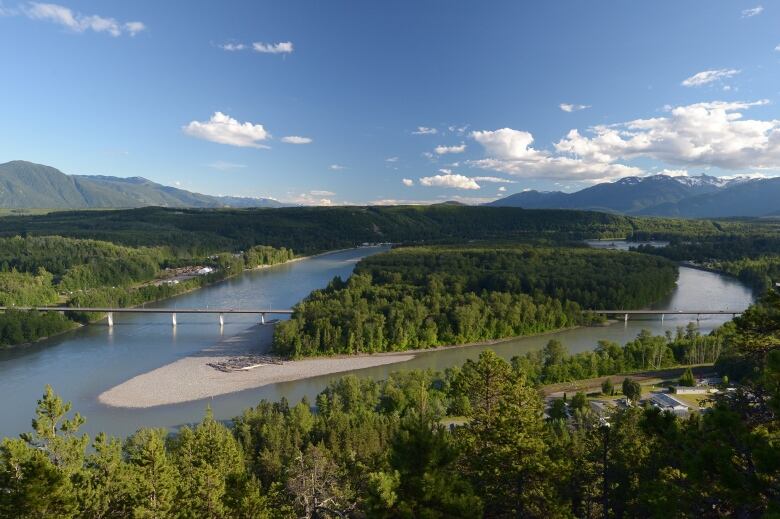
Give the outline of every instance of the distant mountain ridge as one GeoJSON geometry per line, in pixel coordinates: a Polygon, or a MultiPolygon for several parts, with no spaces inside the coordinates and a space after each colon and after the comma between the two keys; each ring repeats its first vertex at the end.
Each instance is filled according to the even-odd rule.
{"type": "Polygon", "coordinates": [[[518,207],[529,209],[575,209],[604,211],[632,215],[655,216],[674,216],[692,218],[743,216],[759,217],[778,214],[780,210],[780,178],[757,179],[748,177],[738,177],[727,179],[707,175],[695,176],[672,176],[661,174],[645,177],[627,177],[614,182],[599,184],[573,193],[528,191],[517,193],[488,204],[493,206],[518,207]]]}
{"type": "Polygon", "coordinates": [[[99,175],[67,175],[55,168],[25,161],[12,161],[0,165],[0,207],[13,209],[34,208],[69,209],[108,208],[130,208],[147,206],[209,208],[228,207],[283,207],[283,203],[270,199],[214,196],[201,194],[159,184],[142,177],[125,178],[99,175]]]}

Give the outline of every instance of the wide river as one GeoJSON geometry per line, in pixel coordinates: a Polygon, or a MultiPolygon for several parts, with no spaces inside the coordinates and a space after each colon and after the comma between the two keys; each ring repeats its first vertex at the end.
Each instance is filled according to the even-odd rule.
{"type": "MultiPolygon", "coordinates": [[[[331,380],[343,375],[337,374],[277,384],[194,402],[144,409],[111,408],[100,404],[97,399],[100,393],[131,378],[203,349],[224,337],[234,335],[253,325],[253,318],[229,316],[224,328],[220,329],[215,315],[178,315],[178,327],[172,327],[168,315],[123,314],[115,317],[115,326],[110,330],[103,321],[28,347],[0,352],[0,436],[13,436],[29,429],[36,402],[48,383],[88,419],[84,431],[94,434],[99,431],[124,436],[143,426],[172,427],[200,420],[207,405],[211,406],[217,419],[229,419],[262,399],[276,400],[282,397],[294,402],[306,395],[313,398],[331,380]]],[[[324,287],[335,276],[347,277],[362,257],[384,250],[378,246],[331,253],[284,265],[253,271],[185,295],[155,304],[160,307],[224,307],[283,308],[290,307],[314,289],[324,287]]],[[[600,338],[622,343],[633,339],[644,327],[656,334],[687,324],[689,318],[667,316],[662,324],[660,318],[638,318],[604,327],[580,328],[543,336],[520,338],[488,346],[506,358],[542,347],[552,337],[559,339],[572,353],[592,349],[600,338]]],[[[753,301],[752,292],[736,280],[713,273],[681,267],[677,288],[671,295],[653,306],[658,309],[724,309],[740,311],[753,301]]],[[[473,346],[422,353],[412,360],[404,363],[355,371],[358,375],[382,378],[392,371],[416,368],[443,369],[476,357],[487,346],[473,346]]],[[[728,317],[705,317],[700,322],[701,331],[706,332],[726,321],[728,317]]],[[[618,241],[614,247],[624,248],[618,241]]]]}

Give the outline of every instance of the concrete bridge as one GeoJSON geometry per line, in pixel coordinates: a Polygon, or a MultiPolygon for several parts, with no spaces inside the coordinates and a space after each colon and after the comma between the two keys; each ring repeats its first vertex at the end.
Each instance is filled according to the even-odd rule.
{"type": "MultiPolygon", "coordinates": [[[[259,315],[261,324],[265,324],[266,315],[289,315],[293,313],[293,309],[220,308],[153,308],[137,307],[133,308],[95,307],[62,307],[58,306],[36,307],[15,307],[0,306],[0,311],[12,309],[26,311],[86,312],[107,314],[107,326],[114,326],[113,318],[115,313],[141,313],[170,314],[172,325],[177,326],[177,314],[218,314],[220,326],[224,325],[225,314],[250,314],[259,315]]],[[[631,315],[661,315],[662,323],[666,315],[696,315],[697,322],[702,315],[730,315],[734,317],[740,314],[744,311],[726,310],[589,310],[585,312],[604,315],[618,315],[623,316],[626,323],[631,315]]]]}
{"type": "Polygon", "coordinates": [[[727,310],[592,310],[591,313],[606,315],[622,315],[626,323],[631,315],[661,315],[662,323],[666,315],[696,315],[696,320],[699,321],[701,315],[730,315],[734,317],[743,313],[743,311],[727,310]]]}
{"type": "Polygon", "coordinates": [[[129,307],[125,308],[103,307],[55,307],[51,306],[43,307],[13,307],[0,306],[0,311],[11,310],[57,312],[79,312],[102,313],[107,314],[107,324],[111,327],[114,323],[113,317],[115,313],[158,314],[170,314],[172,325],[177,326],[177,314],[218,314],[220,327],[224,325],[225,314],[250,314],[259,315],[261,324],[265,324],[266,315],[290,315],[294,311],[290,309],[267,309],[245,308],[162,308],[129,307]]]}

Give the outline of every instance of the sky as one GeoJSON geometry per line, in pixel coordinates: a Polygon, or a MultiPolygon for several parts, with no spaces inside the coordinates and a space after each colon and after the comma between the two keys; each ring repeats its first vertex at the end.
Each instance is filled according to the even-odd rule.
{"type": "Polygon", "coordinates": [[[527,189],[572,191],[605,181],[664,172],[675,175],[780,175],[780,2],[728,0],[662,0],[416,1],[323,0],[146,2],[82,1],[47,3],[0,0],[0,161],[27,160],[56,167],[66,173],[136,176],[206,194],[265,197],[298,204],[430,203],[452,200],[478,204],[527,189]]]}

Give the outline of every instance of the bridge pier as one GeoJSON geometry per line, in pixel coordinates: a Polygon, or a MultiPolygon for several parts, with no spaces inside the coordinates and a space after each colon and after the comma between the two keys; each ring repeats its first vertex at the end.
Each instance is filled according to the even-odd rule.
{"type": "Polygon", "coordinates": [[[114,323],[113,318],[113,312],[108,312],[107,317],[107,321],[108,327],[113,327],[114,323]]]}
{"type": "Polygon", "coordinates": [[[177,318],[176,313],[171,313],[172,325],[174,327],[178,326],[177,325],[177,318]]]}
{"type": "Polygon", "coordinates": [[[219,323],[220,327],[223,327],[224,325],[224,314],[220,313],[219,316],[219,323]]]}
{"type": "Polygon", "coordinates": [[[265,325],[265,313],[261,313],[260,315],[261,319],[261,324],[265,325]]]}
{"type": "Polygon", "coordinates": [[[624,323],[628,324],[627,323],[629,318],[629,314],[627,312],[624,316],[624,323]]]}

